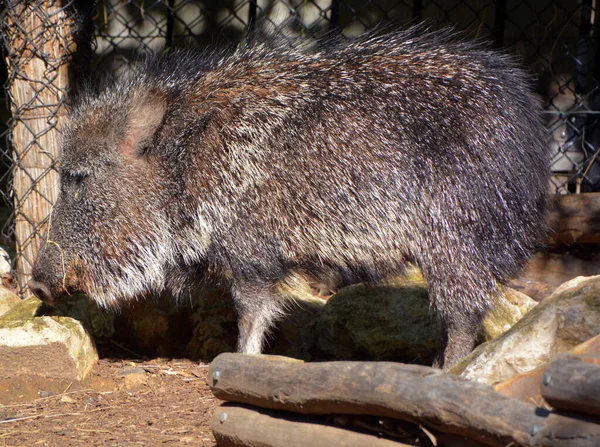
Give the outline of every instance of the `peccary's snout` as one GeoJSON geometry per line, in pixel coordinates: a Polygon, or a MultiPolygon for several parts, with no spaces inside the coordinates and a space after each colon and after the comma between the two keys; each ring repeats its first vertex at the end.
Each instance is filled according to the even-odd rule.
{"type": "Polygon", "coordinates": [[[43,283],[33,279],[28,282],[28,286],[31,292],[38,298],[45,303],[52,304],[56,301],[53,296],[51,292],[50,288],[43,283]]]}
{"type": "Polygon", "coordinates": [[[28,287],[33,294],[42,301],[50,305],[56,305],[60,297],[67,293],[65,289],[67,280],[63,265],[65,265],[60,252],[55,246],[44,244],[37,257],[32,270],[32,278],[28,283],[28,287]]]}

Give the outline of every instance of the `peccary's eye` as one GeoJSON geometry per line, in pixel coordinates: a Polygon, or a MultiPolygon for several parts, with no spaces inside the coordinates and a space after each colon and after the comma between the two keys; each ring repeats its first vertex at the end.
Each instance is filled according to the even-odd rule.
{"type": "Polygon", "coordinates": [[[78,173],[74,173],[62,172],[63,180],[66,187],[71,190],[73,200],[77,201],[81,200],[84,195],[85,189],[85,179],[89,176],[87,175],[78,173]]]}

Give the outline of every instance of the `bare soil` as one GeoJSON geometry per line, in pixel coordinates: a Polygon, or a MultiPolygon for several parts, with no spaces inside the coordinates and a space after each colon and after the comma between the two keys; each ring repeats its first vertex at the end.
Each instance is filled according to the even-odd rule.
{"type": "Polygon", "coordinates": [[[213,410],[220,402],[211,394],[207,379],[208,365],[185,359],[144,358],[115,347],[98,345],[102,358],[84,381],[74,382],[46,379],[39,377],[23,377],[0,380],[0,446],[105,446],[128,445],[155,446],[216,446],[210,427],[213,410]]]}

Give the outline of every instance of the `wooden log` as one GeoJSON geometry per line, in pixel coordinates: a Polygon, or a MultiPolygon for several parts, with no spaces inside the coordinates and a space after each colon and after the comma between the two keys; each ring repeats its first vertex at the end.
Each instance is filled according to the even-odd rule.
{"type": "Polygon", "coordinates": [[[559,357],[550,363],[543,373],[541,389],[543,398],[553,407],[558,410],[565,410],[597,417],[600,416],[600,357],[590,357],[570,355],[565,355],[559,357]]]}
{"type": "Polygon", "coordinates": [[[541,429],[539,437],[540,447],[596,447],[600,446],[600,425],[593,420],[577,415],[571,415],[565,414],[553,413],[548,416],[545,426],[541,429]]]}
{"type": "Polygon", "coordinates": [[[597,218],[600,214],[600,193],[586,193],[584,194],[558,195],[551,196],[551,209],[548,220],[549,226],[553,230],[550,236],[550,245],[554,246],[580,244],[600,244],[600,219],[597,218]]]}
{"type": "Polygon", "coordinates": [[[371,435],[326,425],[308,422],[288,414],[277,413],[231,404],[223,404],[214,411],[212,422],[212,430],[218,445],[222,447],[254,446],[269,447],[302,447],[306,446],[317,447],[346,446],[351,447],[408,447],[408,445],[371,435]]]}
{"type": "Polygon", "coordinates": [[[396,418],[420,424],[439,431],[467,437],[486,445],[503,446],[513,442],[523,445],[537,445],[537,438],[546,420],[547,412],[532,405],[521,402],[495,392],[491,386],[462,379],[429,367],[386,362],[340,362],[306,363],[278,357],[231,354],[221,354],[212,362],[209,374],[210,385],[215,396],[219,398],[269,409],[285,410],[305,414],[362,414],[396,418]],[[531,436],[532,427],[538,427],[531,436]]]}
{"type": "Polygon", "coordinates": [[[5,8],[3,28],[6,32],[8,79],[8,91],[12,109],[12,134],[14,166],[14,203],[16,214],[17,278],[22,291],[30,277],[32,266],[48,226],[48,217],[58,192],[58,174],[55,168],[60,137],[59,122],[65,113],[64,98],[68,82],[68,63],[74,48],[74,26],[72,16],[67,13],[71,7],[65,7],[61,1],[49,0],[32,2],[15,0],[9,0],[5,8]]]}

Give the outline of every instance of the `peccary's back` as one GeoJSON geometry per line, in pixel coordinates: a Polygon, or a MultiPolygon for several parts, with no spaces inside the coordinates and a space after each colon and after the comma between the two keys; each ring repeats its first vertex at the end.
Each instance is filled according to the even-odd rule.
{"type": "MultiPolygon", "coordinates": [[[[216,63],[183,94],[189,98],[172,115],[211,117],[190,139],[186,152],[191,166],[188,183],[203,203],[210,202],[216,222],[214,256],[235,246],[236,258],[257,260],[255,268],[274,269],[276,264],[316,260],[337,265],[355,264],[393,270],[407,258],[427,258],[434,261],[440,250],[456,253],[462,260],[468,252],[469,268],[491,271],[498,281],[515,274],[536,247],[544,230],[547,168],[543,130],[537,116],[538,107],[528,90],[524,75],[509,58],[441,35],[421,37],[398,34],[354,43],[346,47],[327,49],[312,55],[263,47],[238,50],[233,56],[216,63]],[[198,188],[195,176],[211,179],[212,188],[198,188]]],[[[170,150],[167,142],[156,151],[170,150]]],[[[179,151],[174,163],[182,163],[179,151]]]]}

